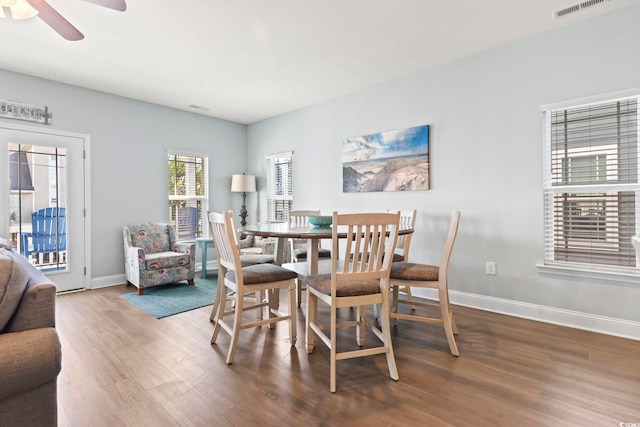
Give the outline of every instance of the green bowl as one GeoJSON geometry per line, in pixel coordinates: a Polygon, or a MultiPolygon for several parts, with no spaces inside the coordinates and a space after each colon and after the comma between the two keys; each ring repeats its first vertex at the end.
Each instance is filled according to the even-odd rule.
{"type": "Polygon", "coordinates": [[[326,227],[331,226],[332,222],[332,216],[309,216],[308,219],[309,223],[310,223],[315,227],[326,227]]]}

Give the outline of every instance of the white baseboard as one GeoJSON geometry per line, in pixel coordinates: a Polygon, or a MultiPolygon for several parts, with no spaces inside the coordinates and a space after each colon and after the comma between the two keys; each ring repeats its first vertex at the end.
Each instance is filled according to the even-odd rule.
{"type": "MultiPolygon", "coordinates": [[[[117,275],[105,276],[91,279],[90,286],[86,289],[96,289],[106,287],[119,285],[127,283],[126,275],[124,273],[117,275]]],[[[216,264],[208,267],[209,271],[217,270],[217,262],[216,264]]],[[[199,267],[196,271],[200,271],[199,267]]]]}
{"type": "MultiPolygon", "coordinates": [[[[464,306],[532,320],[581,329],[629,339],[640,340],[640,322],[602,316],[545,306],[463,292],[457,291],[450,291],[451,304],[464,306]]],[[[413,293],[418,296],[434,299],[437,299],[437,291],[415,289],[413,293]]]]}
{"type": "Polygon", "coordinates": [[[119,275],[105,276],[96,278],[92,278],[90,284],[91,285],[89,289],[94,289],[112,286],[119,285],[123,284],[127,282],[126,276],[124,273],[119,275]]]}

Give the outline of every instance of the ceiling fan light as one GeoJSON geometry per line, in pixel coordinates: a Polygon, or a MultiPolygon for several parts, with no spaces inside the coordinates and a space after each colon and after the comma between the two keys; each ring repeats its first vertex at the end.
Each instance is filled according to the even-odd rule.
{"type": "Polygon", "coordinates": [[[17,1],[18,0],[0,0],[0,7],[9,7],[14,5],[17,1]]]}
{"type": "Polygon", "coordinates": [[[37,15],[39,11],[34,8],[25,0],[17,0],[14,5],[10,6],[12,17],[14,19],[25,19],[33,17],[37,15]]]}

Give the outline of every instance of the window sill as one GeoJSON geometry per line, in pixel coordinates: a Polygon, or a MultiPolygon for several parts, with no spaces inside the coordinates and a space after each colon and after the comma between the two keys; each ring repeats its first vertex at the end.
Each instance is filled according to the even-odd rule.
{"type": "Polygon", "coordinates": [[[544,264],[540,263],[535,265],[539,273],[563,276],[612,281],[629,283],[640,284],[640,268],[608,268],[604,267],[596,268],[583,265],[569,264],[544,264]]]}

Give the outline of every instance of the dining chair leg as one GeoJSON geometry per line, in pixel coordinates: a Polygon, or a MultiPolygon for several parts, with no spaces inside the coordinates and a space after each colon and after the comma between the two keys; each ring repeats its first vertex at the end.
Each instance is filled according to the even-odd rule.
{"type": "Polygon", "coordinates": [[[450,349],[451,354],[455,356],[459,356],[459,353],[455,339],[453,328],[453,322],[452,313],[448,297],[446,290],[442,290],[439,292],[440,306],[441,314],[446,336],[450,349]]]}
{"type": "Polygon", "coordinates": [[[289,288],[289,305],[290,317],[289,321],[290,335],[290,341],[292,346],[295,346],[297,339],[297,310],[295,297],[296,295],[296,285],[295,280],[289,288]]]}
{"type": "MultiPolygon", "coordinates": [[[[391,287],[392,295],[392,306],[390,310],[391,313],[392,311],[396,315],[399,311],[399,286],[393,286],[391,287]]],[[[394,325],[398,325],[398,319],[397,317],[393,317],[394,325]]]]}
{"type": "Polygon", "coordinates": [[[302,284],[301,284],[299,279],[297,277],[295,280],[296,284],[297,298],[297,306],[299,307],[301,306],[302,298],[302,284]]]}
{"type": "MultiPolygon", "coordinates": [[[[412,293],[411,288],[410,286],[406,286],[405,289],[406,295],[407,293],[407,298],[409,301],[413,301],[413,297],[412,293]]],[[[411,310],[414,311],[415,311],[416,307],[416,305],[412,304],[411,306],[411,310]]]]}
{"type": "Polygon", "coordinates": [[[234,318],[233,331],[227,357],[226,363],[231,364],[233,360],[235,353],[242,321],[243,310],[244,300],[244,296],[237,292],[236,298],[236,302],[234,318]]]}
{"type": "MultiPolygon", "coordinates": [[[[266,300],[263,300],[267,302],[266,310],[268,319],[276,317],[272,310],[277,310],[277,306],[274,307],[274,301],[276,298],[276,293],[279,293],[279,289],[271,289],[266,291],[266,300]]],[[[269,329],[275,329],[275,323],[269,323],[267,325],[269,329]]]]}
{"type": "Polygon", "coordinates": [[[356,319],[357,323],[356,330],[356,337],[357,343],[360,347],[364,346],[365,334],[365,324],[364,320],[365,312],[365,306],[357,306],[356,309],[356,319]]]}
{"type": "Polygon", "coordinates": [[[399,376],[395,360],[390,331],[390,322],[389,313],[390,309],[389,304],[389,297],[388,292],[383,292],[384,298],[383,297],[382,309],[380,315],[380,320],[382,329],[383,345],[387,348],[387,352],[385,353],[389,370],[390,376],[393,380],[399,380],[399,376]]]}
{"type": "MultiPolygon", "coordinates": [[[[260,291],[256,291],[254,294],[255,300],[255,304],[258,304],[264,302],[265,296],[265,291],[261,290],[260,291]]],[[[263,320],[264,318],[264,310],[265,309],[261,308],[257,310],[256,311],[256,316],[257,320],[263,320]]]]}
{"type": "Polygon", "coordinates": [[[458,329],[455,320],[453,316],[452,310],[450,310],[450,315],[452,327],[452,330],[454,335],[458,335],[458,329]]]}
{"type": "Polygon", "coordinates": [[[226,306],[226,288],[223,284],[216,292],[216,303],[214,303],[214,307],[215,312],[212,312],[214,327],[211,340],[211,344],[214,344],[216,340],[220,330],[220,323],[224,317],[224,313],[226,306]]]}
{"type": "Polygon", "coordinates": [[[330,392],[335,393],[336,391],[336,378],[337,338],[337,308],[333,306],[331,308],[331,319],[330,328],[331,332],[330,343],[331,344],[330,351],[330,392]]]}
{"type": "MultiPolygon", "coordinates": [[[[276,310],[276,312],[279,308],[280,300],[280,287],[276,289],[272,290],[271,297],[272,298],[270,307],[276,310]]],[[[271,317],[275,317],[277,316],[273,316],[271,317]]]]}
{"type": "Polygon", "coordinates": [[[225,289],[224,285],[220,286],[219,286],[216,292],[212,309],[210,317],[210,321],[211,323],[214,319],[217,312],[218,307],[220,304],[220,300],[225,289]]]}
{"type": "Polygon", "coordinates": [[[307,290],[306,306],[307,310],[306,322],[305,335],[305,341],[307,353],[312,353],[314,349],[315,343],[315,332],[311,328],[311,324],[316,322],[317,310],[317,297],[307,290]]]}

